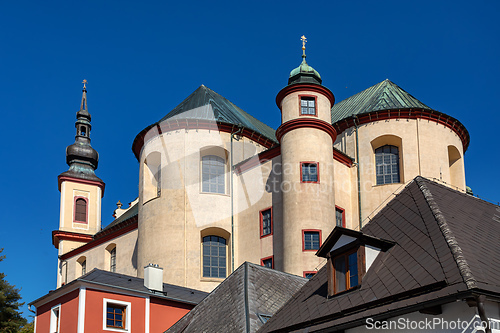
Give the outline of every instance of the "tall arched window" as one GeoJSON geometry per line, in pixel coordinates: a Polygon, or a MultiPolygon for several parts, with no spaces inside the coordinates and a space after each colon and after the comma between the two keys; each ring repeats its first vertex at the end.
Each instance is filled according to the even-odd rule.
{"type": "Polygon", "coordinates": [[[399,151],[398,147],[391,145],[385,145],[376,149],[375,150],[376,178],[377,185],[389,184],[396,183],[400,183],[399,160],[399,151]]]}
{"type": "Polygon", "coordinates": [[[211,235],[203,237],[203,277],[218,278],[226,278],[226,264],[227,260],[226,251],[227,253],[226,244],[226,239],[220,237],[211,235]]]}
{"type": "Polygon", "coordinates": [[[225,160],[219,156],[211,155],[207,155],[202,157],[202,191],[212,193],[218,193],[225,194],[225,160]]]}
{"type": "Polygon", "coordinates": [[[87,222],[87,202],[85,199],[81,198],[77,198],[75,202],[75,221],[82,222],[87,222]]]}

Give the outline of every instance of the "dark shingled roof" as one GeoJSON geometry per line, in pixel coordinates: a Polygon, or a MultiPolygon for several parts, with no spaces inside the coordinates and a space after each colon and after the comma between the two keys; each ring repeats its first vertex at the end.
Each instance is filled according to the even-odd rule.
{"type": "Polygon", "coordinates": [[[333,124],[341,120],[352,116],[369,113],[375,111],[395,109],[406,109],[413,108],[431,110],[433,109],[424,104],[388,79],[385,80],[358,93],[336,104],[332,108],[332,122],[333,124]]]}
{"type": "Polygon", "coordinates": [[[217,333],[254,332],[263,325],[258,315],[272,315],[298,290],[306,283],[307,279],[260,266],[252,263],[245,262],[237,269],[201,302],[166,332],[203,332],[207,333],[212,332],[217,333]]]}
{"type": "Polygon", "coordinates": [[[277,142],[275,135],[275,130],[253,117],[231,102],[211,89],[202,85],[197,89],[182,102],[165,116],[159,122],[172,119],[191,119],[215,121],[235,125],[241,125],[246,128],[250,129],[264,136],[273,141],[277,142]]]}
{"type": "Polygon", "coordinates": [[[327,298],[327,276],[326,267],[322,268],[298,293],[277,312],[259,332],[287,332],[300,331],[308,326],[310,332],[322,330],[337,331],[361,325],[370,317],[381,320],[421,309],[433,302],[440,304],[450,303],[474,292],[500,294],[500,248],[498,244],[500,237],[500,207],[418,176],[362,229],[363,234],[395,242],[394,246],[378,255],[357,289],[327,298]]]}
{"type": "Polygon", "coordinates": [[[163,290],[164,294],[157,292],[152,292],[145,287],[144,286],[144,280],[141,278],[105,271],[98,269],[93,269],[93,270],[64,286],[30,303],[31,304],[37,303],[47,297],[58,291],[69,288],[79,281],[106,287],[112,287],[127,291],[131,291],[143,293],[151,296],[195,305],[202,301],[208,294],[208,293],[202,291],[164,283],[163,286],[163,290]]]}

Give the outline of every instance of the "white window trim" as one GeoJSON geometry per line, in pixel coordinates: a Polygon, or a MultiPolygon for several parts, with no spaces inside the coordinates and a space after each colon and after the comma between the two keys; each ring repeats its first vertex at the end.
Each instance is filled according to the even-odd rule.
{"type": "Polygon", "coordinates": [[[124,332],[130,332],[131,330],[131,303],[129,302],[120,301],[111,299],[103,298],[103,331],[124,332]],[[107,316],[107,305],[108,303],[120,305],[125,307],[125,327],[124,329],[112,328],[107,327],[107,320],[106,322],[107,316]]]}
{"type": "Polygon", "coordinates": [[[61,304],[59,304],[51,308],[50,317],[50,333],[55,333],[60,332],[60,328],[61,308],[61,304]],[[57,324],[55,319],[56,318],[55,313],[55,312],[56,308],[58,311],[57,324]],[[58,328],[56,331],[56,327],[58,328]]]}

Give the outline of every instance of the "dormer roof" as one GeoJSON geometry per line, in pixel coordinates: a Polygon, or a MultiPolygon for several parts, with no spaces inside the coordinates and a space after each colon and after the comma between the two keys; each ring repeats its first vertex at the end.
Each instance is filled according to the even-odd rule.
{"type": "Polygon", "coordinates": [[[383,239],[366,234],[362,232],[338,226],[337,225],[324,242],[317,252],[316,255],[320,257],[326,258],[328,253],[335,247],[342,236],[346,236],[356,240],[360,243],[366,245],[370,245],[381,249],[386,250],[395,244],[395,242],[383,239]]]}

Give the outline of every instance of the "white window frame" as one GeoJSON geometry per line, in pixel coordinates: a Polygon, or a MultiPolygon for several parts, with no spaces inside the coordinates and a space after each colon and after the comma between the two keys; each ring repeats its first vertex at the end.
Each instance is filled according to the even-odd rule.
{"type": "Polygon", "coordinates": [[[103,298],[103,331],[124,332],[130,332],[131,330],[131,303],[129,302],[120,301],[111,299],[103,298]],[[109,304],[114,304],[122,306],[126,307],[125,308],[125,328],[123,329],[113,328],[107,327],[107,305],[109,304]]]}
{"type": "Polygon", "coordinates": [[[60,328],[61,308],[61,304],[59,304],[51,308],[50,317],[50,333],[58,333],[60,332],[60,328]],[[56,309],[58,311],[58,315],[57,317],[55,313],[56,309]]]}

